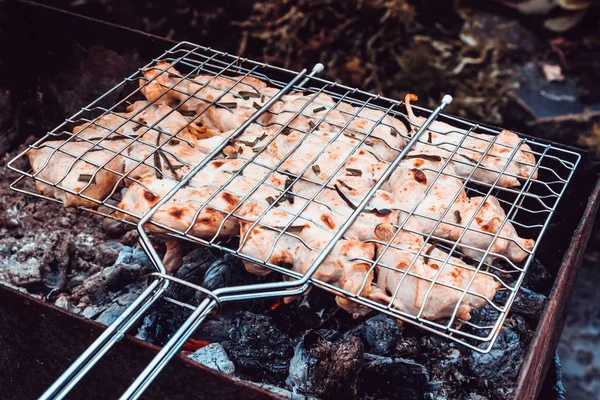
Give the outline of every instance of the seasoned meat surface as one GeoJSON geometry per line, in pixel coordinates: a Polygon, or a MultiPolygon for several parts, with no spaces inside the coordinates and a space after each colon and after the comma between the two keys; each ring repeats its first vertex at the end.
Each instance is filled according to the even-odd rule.
{"type": "MultiPolygon", "coordinates": [[[[485,265],[499,259],[517,263],[528,257],[536,242],[520,237],[496,196],[468,196],[466,182],[509,188],[537,178],[536,159],[527,142],[507,130],[497,135],[466,132],[442,122],[434,121],[378,191],[373,188],[425,120],[415,115],[411,103],[417,96],[406,96],[407,117],[397,113],[396,106],[386,109],[337,100],[325,93],[286,93],[240,133],[239,128],[280,91],[256,77],[181,73],[169,62],[160,62],[142,72],[139,87],[146,100],[131,103],[124,112],[111,112],[76,128],[68,142],[48,141],[28,153],[34,175],[48,183],[36,182],[39,191],[70,206],[96,207],[122,191],[116,216],[134,223],[155,208],[147,228],[154,232],[174,231],[210,241],[239,237],[238,250],[248,271],[262,276],[277,268],[292,279],[312,271],[314,280],[339,288],[341,293],[387,304],[405,313],[432,320],[453,317],[468,321],[471,310],[490,303],[500,285],[485,265]],[[365,207],[313,272],[310,268],[363,201],[365,207]],[[435,245],[435,239],[454,246],[466,257],[461,259],[435,245]],[[185,185],[179,182],[196,169],[185,185]],[[157,203],[168,196],[168,200],[158,208],[157,203]]],[[[341,295],[336,298],[338,305],[356,317],[369,313],[369,309],[341,295]]],[[[176,270],[180,251],[169,252],[169,269],[176,270]]],[[[171,241],[169,249],[179,248],[171,241]]]]}

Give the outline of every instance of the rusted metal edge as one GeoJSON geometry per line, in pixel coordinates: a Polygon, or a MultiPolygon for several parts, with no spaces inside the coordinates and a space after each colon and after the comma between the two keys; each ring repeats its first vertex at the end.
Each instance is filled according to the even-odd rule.
{"type": "Polygon", "coordinates": [[[561,336],[564,326],[574,285],[594,222],[600,201],[600,181],[597,182],[587,202],[585,210],[562,261],[560,268],[536,329],[535,334],[521,368],[515,393],[515,400],[529,400],[537,398],[540,392],[552,358],[561,336]]]}

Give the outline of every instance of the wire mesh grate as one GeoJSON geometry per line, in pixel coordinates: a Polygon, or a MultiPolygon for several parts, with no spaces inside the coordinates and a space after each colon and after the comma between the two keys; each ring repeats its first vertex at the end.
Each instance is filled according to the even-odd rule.
{"type": "MultiPolygon", "coordinates": [[[[235,288],[207,293],[213,304],[262,296],[302,294],[312,284],[336,294],[339,306],[358,316],[377,310],[483,352],[491,349],[552,215],[581,157],[575,152],[440,113],[444,104],[434,112],[411,104],[415,96],[399,102],[310,75],[298,73],[184,42],[164,53],[36,142],[8,164],[21,175],[12,188],[139,226],[143,245],[159,268],[156,283],[186,284],[166,275],[163,263],[147,238],[147,233],[165,234],[238,255],[251,273],[263,275],[277,270],[286,280],[280,284],[235,288]],[[493,322],[471,319],[471,310],[487,306],[495,316],[493,322]]],[[[198,312],[183,328],[179,340],[206,315],[206,308],[180,304],[198,312]]],[[[164,294],[155,285],[145,294],[155,299],[164,294]]]]}

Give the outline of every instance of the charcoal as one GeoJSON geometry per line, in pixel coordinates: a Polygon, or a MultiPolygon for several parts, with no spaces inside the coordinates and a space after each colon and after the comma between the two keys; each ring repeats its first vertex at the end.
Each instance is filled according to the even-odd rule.
{"type": "Polygon", "coordinates": [[[107,326],[113,323],[139,295],[143,289],[142,284],[130,285],[125,287],[119,292],[114,294],[111,302],[98,316],[94,318],[96,321],[107,326]]]}
{"type": "Polygon", "coordinates": [[[167,302],[162,302],[154,306],[151,313],[145,317],[141,325],[138,330],[137,338],[162,347],[184,322],[191,312],[186,308],[167,302]]]}
{"type": "Polygon", "coordinates": [[[49,240],[49,245],[44,253],[42,262],[44,266],[43,273],[43,279],[48,287],[55,288],[65,288],[68,282],[67,278],[72,258],[74,254],[75,244],[71,235],[67,233],[52,233],[49,240]]]}
{"type": "Polygon", "coordinates": [[[366,353],[364,355],[364,362],[360,375],[360,380],[361,388],[373,398],[382,399],[389,398],[416,399],[424,399],[430,388],[429,379],[429,375],[426,367],[414,361],[408,359],[384,357],[366,353]]]}
{"type": "Polygon", "coordinates": [[[498,319],[500,315],[500,313],[490,305],[486,305],[485,307],[478,309],[472,310],[471,313],[470,325],[465,326],[463,329],[467,332],[474,334],[481,337],[485,337],[489,335],[490,329],[488,328],[477,328],[471,325],[475,325],[481,327],[487,327],[494,326],[498,319]]]}
{"type": "Polygon", "coordinates": [[[523,280],[522,287],[526,288],[539,293],[548,294],[552,286],[554,279],[552,275],[537,258],[533,258],[530,264],[523,280]]]}
{"type": "Polygon", "coordinates": [[[233,374],[235,370],[235,366],[229,359],[222,345],[218,343],[214,343],[199,349],[188,356],[191,359],[198,363],[226,374],[233,374]]]}
{"type": "Polygon", "coordinates": [[[216,259],[214,255],[205,247],[201,247],[192,251],[184,256],[182,267],[177,272],[177,277],[178,277],[187,281],[197,283],[201,283],[209,267],[216,259]]]}
{"type": "Polygon", "coordinates": [[[289,361],[293,354],[293,343],[291,338],[285,333],[276,327],[271,317],[260,315],[245,311],[236,314],[232,321],[233,325],[229,333],[229,340],[222,343],[232,361],[236,365],[236,369],[240,370],[250,377],[265,379],[274,382],[283,381],[288,373],[289,361]]]}
{"type": "Polygon", "coordinates": [[[303,337],[295,348],[294,355],[290,363],[289,375],[286,382],[291,391],[309,396],[315,396],[321,398],[355,398],[358,391],[357,377],[362,364],[363,350],[362,342],[358,338],[353,336],[342,338],[331,343],[327,338],[331,333],[313,330],[309,330],[303,337]]]}
{"type": "Polygon", "coordinates": [[[394,319],[384,314],[380,314],[366,320],[360,325],[354,329],[348,332],[348,335],[353,335],[361,338],[364,344],[366,352],[378,355],[388,355],[393,348],[397,341],[402,335],[402,328],[400,328],[394,319]]]}
{"type": "Polygon", "coordinates": [[[120,242],[127,246],[133,246],[137,243],[139,242],[139,233],[134,229],[126,232],[123,236],[120,242]]]}
{"type": "Polygon", "coordinates": [[[308,399],[304,395],[293,393],[287,390],[274,385],[264,383],[248,381],[252,384],[270,392],[276,395],[280,396],[285,399],[294,400],[303,400],[308,399]]]}
{"type": "Polygon", "coordinates": [[[232,322],[231,318],[222,314],[216,314],[203,322],[193,335],[194,338],[214,342],[221,342],[229,339],[229,332],[232,327],[232,322]]]}
{"type": "Polygon", "coordinates": [[[109,273],[105,275],[105,283],[108,289],[113,292],[120,290],[127,285],[135,282],[148,273],[148,270],[140,265],[136,264],[131,265],[127,264],[119,264],[114,266],[109,273]]]}
{"type": "MultiPolygon", "coordinates": [[[[145,318],[138,331],[138,338],[157,345],[164,345],[168,339],[172,336],[190,314],[190,310],[183,307],[166,302],[159,302],[145,318]]],[[[193,283],[203,285],[202,281],[208,268],[216,262],[214,256],[205,248],[198,248],[184,256],[182,267],[175,273],[176,277],[193,283]]],[[[167,296],[186,303],[199,304],[199,291],[184,285],[172,284],[167,290],[167,296]]],[[[213,341],[227,339],[227,328],[216,334],[222,327],[218,325],[217,329],[208,330],[207,334],[212,337],[206,339],[213,341]]],[[[210,328],[214,322],[208,321],[202,325],[210,328]]],[[[198,332],[202,332],[202,327],[198,332]]]]}
{"type": "Polygon", "coordinates": [[[395,348],[393,350],[393,355],[397,357],[410,358],[414,358],[420,352],[420,348],[419,339],[415,337],[400,337],[396,342],[395,348]]]}
{"type": "Polygon", "coordinates": [[[69,282],[68,286],[73,287],[73,294],[77,299],[86,296],[93,305],[101,305],[106,303],[109,299],[110,293],[117,292],[123,289],[128,285],[136,282],[142,277],[148,273],[148,270],[137,264],[119,264],[112,267],[103,268],[101,271],[83,280],[80,286],[76,286],[74,282],[69,282]]]}
{"type": "Polygon", "coordinates": [[[122,237],[125,233],[129,229],[127,225],[119,221],[114,220],[110,218],[105,218],[102,223],[102,228],[106,235],[112,238],[122,237]]]}
{"type": "MultiPolygon", "coordinates": [[[[203,280],[201,286],[208,290],[214,290],[220,288],[252,284],[257,283],[259,278],[255,275],[248,273],[239,258],[231,254],[228,254],[218,259],[208,266],[203,280]]],[[[257,311],[252,308],[256,304],[265,302],[264,299],[252,302],[233,302],[226,305],[223,309],[228,312],[247,310],[257,311]]],[[[196,292],[194,300],[198,303],[208,295],[201,292],[196,292]]]]}
{"type": "Polygon", "coordinates": [[[80,287],[73,293],[77,296],[81,296],[82,292],[90,299],[91,304],[98,305],[104,304],[107,299],[108,293],[108,288],[106,285],[105,275],[110,275],[113,271],[115,267],[109,267],[85,279],[80,287]]]}
{"type": "Polygon", "coordinates": [[[39,259],[31,258],[23,262],[15,262],[9,261],[5,270],[5,272],[8,278],[9,282],[16,286],[22,286],[40,283],[42,280],[42,265],[39,259]]]}
{"type": "Polygon", "coordinates": [[[69,283],[68,281],[67,288],[68,290],[72,290],[77,287],[81,285],[86,278],[86,274],[77,274],[70,278],[69,283]]]}
{"type": "Polygon", "coordinates": [[[425,335],[420,338],[419,347],[420,351],[416,357],[416,361],[426,366],[431,380],[431,391],[433,398],[463,398],[467,396],[466,389],[478,379],[473,377],[469,373],[466,357],[469,353],[463,354],[461,347],[457,347],[454,343],[446,339],[436,336],[425,335]]]}
{"type": "Polygon", "coordinates": [[[208,268],[205,275],[202,286],[208,290],[212,290],[223,287],[236,286],[254,283],[256,282],[256,276],[247,272],[239,258],[230,254],[227,254],[211,264],[208,268]]]}
{"type": "Polygon", "coordinates": [[[64,294],[62,294],[58,296],[54,302],[54,305],[58,307],[77,314],[81,311],[75,307],[72,302],[68,295],[64,294]]]}
{"type": "Polygon", "coordinates": [[[114,264],[137,264],[141,266],[150,270],[155,267],[153,265],[143,250],[137,249],[127,246],[122,246],[117,243],[112,243],[111,246],[119,246],[119,254],[117,258],[114,262],[114,264]]]}
{"type": "Polygon", "coordinates": [[[115,243],[102,244],[98,246],[94,247],[95,253],[94,262],[101,266],[109,266],[113,265],[120,255],[120,251],[119,247],[123,247],[122,245],[115,243]],[[113,245],[119,245],[117,246],[113,245]]]}
{"type": "Polygon", "coordinates": [[[535,334],[535,328],[537,325],[537,320],[530,325],[527,320],[523,317],[519,315],[514,314],[510,314],[506,320],[504,325],[518,334],[521,342],[521,346],[528,346],[535,334]]]}
{"type": "MultiPolygon", "coordinates": [[[[174,274],[177,278],[199,285],[203,285],[203,280],[208,269],[215,261],[213,254],[207,248],[203,247],[194,250],[183,257],[183,266],[174,274]]],[[[197,304],[196,297],[198,293],[195,289],[179,284],[173,284],[168,289],[168,295],[173,298],[184,302],[197,304]]]]}
{"type": "Polygon", "coordinates": [[[106,308],[107,307],[101,306],[97,306],[91,305],[84,308],[81,315],[86,318],[90,319],[94,319],[100,315],[106,308]]]}
{"type": "MultiPolygon", "coordinates": [[[[516,382],[520,366],[523,361],[524,353],[521,346],[519,335],[515,332],[507,327],[503,327],[492,348],[489,353],[482,353],[474,351],[469,355],[468,362],[469,368],[473,375],[479,378],[481,385],[488,387],[494,387],[501,391],[505,388],[513,388],[516,382]]],[[[485,348],[486,344],[482,342],[481,349],[485,348]]]]}
{"type": "MultiPolygon", "coordinates": [[[[517,293],[511,308],[511,312],[519,314],[529,318],[539,319],[543,310],[547,297],[525,288],[521,287],[517,293]]],[[[510,294],[510,291],[498,291],[493,301],[497,304],[505,304],[510,294]]]]}
{"type": "Polygon", "coordinates": [[[340,309],[335,302],[335,297],[324,290],[317,288],[312,288],[310,292],[302,298],[300,302],[297,306],[297,313],[300,319],[307,327],[314,328],[319,328],[335,314],[340,309]]]}

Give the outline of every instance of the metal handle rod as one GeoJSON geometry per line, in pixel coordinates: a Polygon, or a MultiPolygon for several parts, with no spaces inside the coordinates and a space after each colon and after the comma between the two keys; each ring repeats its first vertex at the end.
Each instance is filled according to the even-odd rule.
{"type": "MultiPolygon", "coordinates": [[[[189,317],[169,341],[165,344],[161,350],[127,390],[120,398],[120,400],[128,400],[138,399],[165,366],[177,353],[197,328],[217,305],[216,300],[207,297],[189,317]]],[[[229,301],[233,301],[257,298],[263,298],[293,296],[302,294],[311,286],[308,283],[293,290],[272,291],[268,293],[242,295],[241,299],[234,296],[221,298],[221,303],[229,301]]]]}
{"type": "Polygon", "coordinates": [[[77,359],[40,397],[41,400],[58,399],[63,399],[69,392],[112,346],[119,341],[135,322],[160,296],[166,288],[168,284],[165,280],[156,280],[114,321],[77,359]]]}

